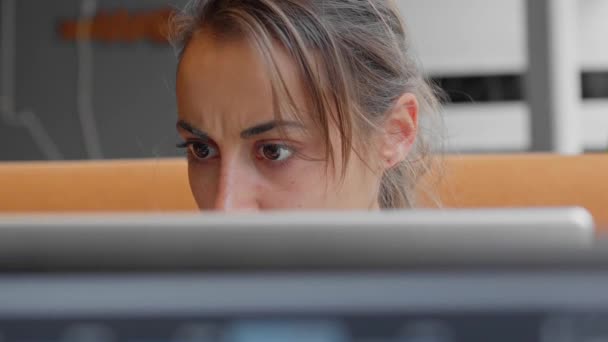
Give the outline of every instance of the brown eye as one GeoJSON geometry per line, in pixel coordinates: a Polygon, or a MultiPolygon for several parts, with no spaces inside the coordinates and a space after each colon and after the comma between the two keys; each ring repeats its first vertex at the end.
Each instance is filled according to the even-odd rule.
{"type": "Polygon", "coordinates": [[[189,148],[191,152],[197,159],[204,160],[210,159],[216,157],[218,154],[217,150],[213,147],[207,144],[195,142],[189,144],[189,148]]]}
{"type": "Polygon", "coordinates": [[[260,147],[258,153],[259,157],[271,161],[278,162],[286,160],[293,155],[293,151],[289,148],[285,146],[274,144],[268,144],[260,147]]]}

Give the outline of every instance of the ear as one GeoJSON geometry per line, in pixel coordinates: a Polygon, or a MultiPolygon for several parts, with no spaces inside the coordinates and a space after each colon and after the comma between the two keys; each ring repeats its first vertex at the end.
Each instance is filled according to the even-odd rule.
{"type": "Polygon", "coordinates": [[[410,93],[405,93],[398,99],[386,118],[383,126],[382,139],[380,146],[381,164],[385,170],[393,167],[403,161],[411,151],[415,143],[418,132],[418,126],[419,104],[415,95],[410,93]]]}

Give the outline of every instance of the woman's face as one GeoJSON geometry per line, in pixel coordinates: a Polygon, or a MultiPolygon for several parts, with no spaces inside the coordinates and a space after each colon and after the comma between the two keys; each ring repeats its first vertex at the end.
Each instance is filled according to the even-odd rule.
{"type": "MultiPolygon", "coordinates": [[[[229,211],[242,210],[313,209],[374,209],[378,207],[377,199],[380,177],[377,172],[371,172],[368,161],[364,162],[354,154],[345,169],[341,168],[340,140],[338,132],[332,129],[330,136],[335,155],[336,168],[329,167],[325,159],[325,143],[315,125],[304,113],[299,121],[285,113],[282,121],[277,122],[273,113],[273,101],[270,81],[262,60],[244,39],[222,40],[202,31],[194,36],[184,54],[178,72],[177,82],[178,120],[177,128],[188,150],[189,178],[192,191],[200,209],[229,211]]],[[[289,57],[277,49],[278,65],[299,110],[306,108],[306,101],[295,67],[289,57]]]]}

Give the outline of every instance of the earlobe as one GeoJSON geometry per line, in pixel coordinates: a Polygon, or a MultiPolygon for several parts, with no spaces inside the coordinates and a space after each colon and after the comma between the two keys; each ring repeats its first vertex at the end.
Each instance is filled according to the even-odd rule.
{"type": "Polygon", "coordinates": [[[404,161],[411,150],[415,143],[418,132],[418,122],[419,104],[414,94],[409,93],[405,93],[398,99],[385,120],[383,137],[384,137],[381,150],[381,157],[384,162],[384,168],[389,169],[404,161]]]}

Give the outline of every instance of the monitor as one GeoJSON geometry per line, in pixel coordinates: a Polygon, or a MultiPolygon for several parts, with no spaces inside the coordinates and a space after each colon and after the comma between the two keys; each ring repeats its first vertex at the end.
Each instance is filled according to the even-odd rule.
{"type": "Polygon", "coordinates": [[[592,224],[585,212],[577,209],[422,211],[378,213],[307,213],[252,215],[98,215],[5,217],[0,220],[0,341],[210,341],[227,342],[292,341],[297,342],[412,341],[588,341],[608,338],[608,260],[593,236],[592,224]]]}

